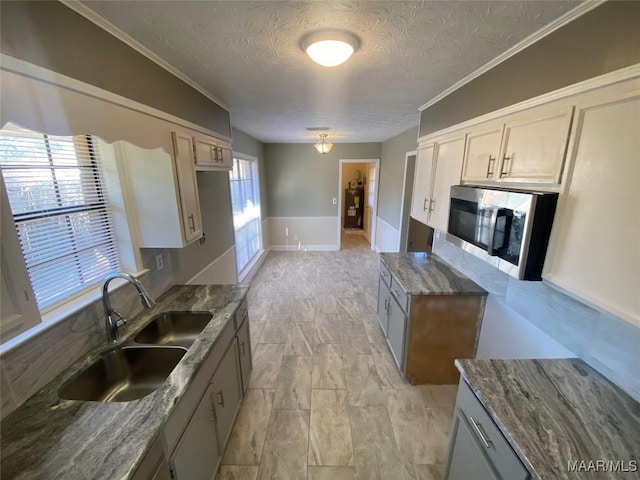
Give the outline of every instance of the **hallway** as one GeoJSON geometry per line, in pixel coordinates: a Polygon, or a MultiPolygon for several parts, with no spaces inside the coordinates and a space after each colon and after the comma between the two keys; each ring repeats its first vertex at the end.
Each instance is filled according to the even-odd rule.
{"type": "Polygon", "coordinates": [[[251,381],[222,462],[219,480],[243,479],[362,480],[442,479],[456,391],[456,386],[412,386],[402,380],[382,335],[376,314],[379,266],[379,258],[362,236],[343,234],[343,250],[334,252],[271,252],[252,282],[249,294],[249,314],[254,355],[251,381]]]}

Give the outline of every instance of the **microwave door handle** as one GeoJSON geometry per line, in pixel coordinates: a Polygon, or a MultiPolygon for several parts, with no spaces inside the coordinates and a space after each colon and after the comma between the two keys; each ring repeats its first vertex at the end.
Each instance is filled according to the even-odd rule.
{"type": "Polygon", "coordinates": [[[498,214],[501,209],[496,208],[492,211],[490,219],[489,238],[487,244],[487,251],[488,255],[493,256],[497,256],[494,252],[494,242],[497,225],[498,214]]]}

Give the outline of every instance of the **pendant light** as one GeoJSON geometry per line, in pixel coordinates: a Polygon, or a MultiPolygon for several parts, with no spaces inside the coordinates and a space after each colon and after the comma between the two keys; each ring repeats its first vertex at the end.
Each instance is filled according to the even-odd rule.
{"type": "Polygon", "coordinates": [[[332,150],[333,144],[327,140],[327,134],[320,134],[321,139],[318,143],[314,144],[314,146],[319,153],[324,154],[328,153],[332,150]]]}
{"type": "Polygon", "coordinates": [[[342,64],[357,50],[359,43],[358,38],[348,32],[338,31],[321,31],[312,33],[302,38],[302,48],[313,61],[323,66],[332,67],[342,64]]]}

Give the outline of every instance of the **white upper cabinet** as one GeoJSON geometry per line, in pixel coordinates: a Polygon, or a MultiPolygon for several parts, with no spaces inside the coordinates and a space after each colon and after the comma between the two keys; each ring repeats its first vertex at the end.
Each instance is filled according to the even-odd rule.
{"type": "Polygon", "coordinates": [[[465,144],[465,136],[458,136],[460,137],[445,140],[437,143],[437,152],[435,166],[435,173],[433,182],[432,193],[430,204],[430,213],[428,225],[434,228],[446,232],[448,228],[448,224],[450,197],[450,188],[454,185],[458,185],[460,181],[465,144]]]}
{"type": "Polygon", "coordinates": [[[498,124],[494,121],[478,125],[468,132],[462,172],[462,181],[468,183],[513,183],[558,185],[561,178],[572,117],[572,107],[554,107],[544,106],[511,115],[498,124]]]}
{"type": "Polygon", "coordinates": [[[596,95],[590,93],[582,103],[576,103],[576,126],[570,143],[567,181],[561,194],[543,275],[544,279],[613,314],[640,325],[640,137],[640,82],[635,80],[604,89],[596,95]]]}
{"type": "Polygon", "coordinates": [[[195,164],[197,170],[231,170],[233,166],[233,160],[232,151],[228,142],[204,136],[195,136],[193,140],[195,147],[195,164]]]}
{"type": "Polygon", "coordinates": [[[506,124],[502,145],[500,161],[500,167],[496,173],[503,182],[512,182],[558,184],[561,177],[572,116],[572,108],[535,113],[529,118],[515,120],[506,124]]]}
{"type": "Polygon", "coordinates": [[[492,128],[482,129],[469,133],[467,138],[462,179],[465,182],[469,182],[495,180],[498,176],[500,148],[505,125],[501,124],[492,128]]]}
{"type": "Polygon", "coordinates": [[[173,153],[169,154],[162,149],[144,149],[127,142],[116,142],[113,147],[117,159],[122,188],[126,190],[127,203],[132,210],[135,226],[132,230],[137,232],[138,246],[142,248],[181,248],[195,241],[203,235],[193,149],[192,136],[172,133],[173,153]]]}
{"type": "Polygon", "coordinates": [[[434,160],[435,144],[430,144],[417,150],[412,198],[411,213],[411,217],[420,222],[426,225],[428,221],[430,200],[432,195],[431,189],[432,187],[432,179],[434,167],[434,160]]]}

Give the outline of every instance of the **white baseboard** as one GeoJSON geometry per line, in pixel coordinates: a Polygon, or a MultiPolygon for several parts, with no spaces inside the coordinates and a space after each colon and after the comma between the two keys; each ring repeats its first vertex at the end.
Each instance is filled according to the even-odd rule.
{"type": "Polygon", "coordinates": [[[208,285],[215,284],[237,284],[238,280],[235,251],[235,246],[233,246],[226,251],[188,281],[187,284],[204,284],[208,285]]]}

